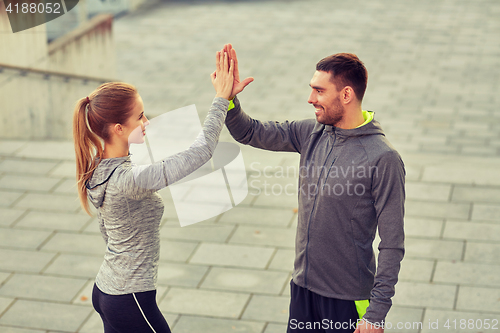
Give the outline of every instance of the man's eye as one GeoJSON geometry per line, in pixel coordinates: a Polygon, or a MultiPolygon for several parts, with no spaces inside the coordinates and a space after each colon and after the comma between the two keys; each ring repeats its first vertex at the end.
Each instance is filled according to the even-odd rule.
{"type": "Polygon", "coordinates": [[[315,90],[319,93],[321,93],[321,91],[319,90],[315,90]]]}

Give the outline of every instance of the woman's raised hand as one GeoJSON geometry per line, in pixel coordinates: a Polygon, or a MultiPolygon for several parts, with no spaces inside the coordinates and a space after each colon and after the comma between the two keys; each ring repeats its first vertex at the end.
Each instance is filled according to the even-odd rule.
{"type": "Polygon", "coordinates": [[[216,97],[222,97],[229,100],[233,89],[234,75],[234,61],[229,57],[228,53],[223,50],[216,52],[216,71],[211,74],[212,83],[216,91],[216,97]]]}

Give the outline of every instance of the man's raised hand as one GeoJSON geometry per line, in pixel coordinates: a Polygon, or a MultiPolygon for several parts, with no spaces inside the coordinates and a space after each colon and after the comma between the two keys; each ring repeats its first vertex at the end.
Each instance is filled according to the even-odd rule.
{"type": "Polygon", "coordinates": [[[231,44],[225,44],[223,50],[228,54],[230,59],[234,61],[234,72],[233,70],[234,78],[233,89],[231,93],[230,99],[232,99],[239,93],[244,90],[245,87],[254,80],[253,77],[249,77],[245,79],[242,81],[240,81],[238,65],[236,51],[233,49],[231,44]]]}

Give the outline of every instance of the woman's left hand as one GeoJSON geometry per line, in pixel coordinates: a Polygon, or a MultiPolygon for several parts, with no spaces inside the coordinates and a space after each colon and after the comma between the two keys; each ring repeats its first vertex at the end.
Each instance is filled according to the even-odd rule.
{"type": "Polygon", "coordinates": [[[229,100],[231,93],[233,89],[234,78],[233,74],[234,70],[234,61],[230,59],[228,53],[223,50],[216,52],[216,71],[211,74],[212,83],[216,91],[216,97],[222,97],[229,100]]]}

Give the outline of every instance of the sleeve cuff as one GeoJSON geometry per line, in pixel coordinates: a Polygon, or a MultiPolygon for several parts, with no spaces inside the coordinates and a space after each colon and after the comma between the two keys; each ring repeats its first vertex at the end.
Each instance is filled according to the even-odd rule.
{"type": "Polygon", "coordinates": [[[234,102],[234,98],[230,100],[229,103],[228,111],[233,109],[235,106],[234,102]]]}

